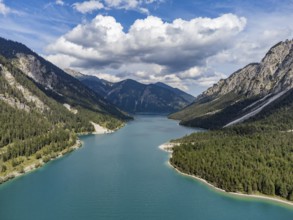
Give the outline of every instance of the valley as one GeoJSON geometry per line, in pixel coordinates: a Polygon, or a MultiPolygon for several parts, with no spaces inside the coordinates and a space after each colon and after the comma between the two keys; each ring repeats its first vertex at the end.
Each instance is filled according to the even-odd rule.
{"type": "Polygon", "coordinates": [[[210,220],[293,220],[293,25],[292,0],[276,1],[269,0],[253,1],[184,0],[180,1],[156,0],[0,0],[0,220],[187,220],[191,219],[210,220]]]}
{"type": "Polygon", "coordinates": [[[73,70],[67,69],[65,71],[75,77],[79,80],[85,85],[114,105],[115,105],[126,112],[133,114],[164,114],[166,115],[180,110],[193,102],[195,98],[191,95],[177,88],[172,87],[160,82],[152,84],[143,84],[131,79],[127,79],[119,82],[113,83],[107,81],[96,77],[82,74],[73,70]]]}

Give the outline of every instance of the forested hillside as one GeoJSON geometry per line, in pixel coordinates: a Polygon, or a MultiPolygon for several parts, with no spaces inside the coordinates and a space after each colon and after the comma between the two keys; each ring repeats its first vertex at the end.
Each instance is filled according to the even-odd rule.
{"type": "MultiPolygon", "coordinates": [[[[292,41],[284,43],[278,44],[271,49],[273,51],[281,45],[284,51],[289,51],[283,65],[281,65],[277,71],[282,77],[279,82],[273,81],[277,86],[272,88],[275,92],[263,95],[260,91],[249,98],[246,94],[238,95],[236,99],[238,101],[230,102],[236,97],[235,93],[232,97],[230,92],[211,101],[206,100],[199,104],[194,106],[196,110],[196,114],[201,115],[185,122],[187,125],[203,127],[211,130],[206,132],[194,134],[175,141],[182,143],[181,145],[174,148],[173,156],[171,160],[172,165],[183,172],[201,177],[216,186],[230,192],[239,192],[251,194],[262,194],[281,197],[288,200],[293,201],[293,98],[292,80],[290,81],[292,70],[285,67],[285,62],[288,67],[292,64],[291,59],[292,50],[291,49],[292,41]],[[204,112],[204,106],[206,106],[212,113],[208,114],[204,112]],[[289,49],[284,46],[287,45],[289,49]]],[[[224,91],[216,85],[205,93],[224,91]]],[[[247,81],[246,85],[256,86],[254,77],[251,81],[247,81]]],[[[219,83],[224,87],[228,84],[219,83]]],[[[271,52],[266,55],[271,57],[271,52]]],[[[265,77],[267,81],[271,77],[265,77]]],[[[235,84],[233,88],[238,88],[235,84]]],[[[267,70],[267,74],[271,73],[267,70]]],[[[274,77],[279,78],[275,74],[274,77]]],[[[278,57],[273,57],[277,60],[278,57]]],[[[263,74],[266,72],[259,72],[263,74]]]]}
{"type": "Polygon", "coordinates": [[[41,90],[48,96],[63,104],[68,104],[75,107],[78,106],[88,110],[105,114],[111,115],[117,118],[125,119],[129,119],[129,116],[120,111],[117,107],[111,104],[79,81],[59,68],[43,58],[31,50],[26,46],[20,43],[0,38],[0,54],[8,60],[12,65],[20,70],[27,76],[36,83],[41,90]]]}
{"type": "Polygon", "coordinates": [[[94,122],[109,129],[115,129],[123,125],[123,120],[129,117],[99,97],[95,97],[95,93],[86,88],[76,80],[70,76],[66,76],[69,81],[62,82],[63,77],[59,78],[55,83],[60,84],[69,83],[67,87],[63,88],[68,92],[61,94],[62,90],[54,90],[53,87],[49,89],[20,69],[14,56],[8,54],[9,46],[4,51],[2,43],[0,47],[2,49],[0,54],[6,54],[8,57],[0,56],[0,163],[0,183],[7,180],[15,175],[15,172],[24,172],[26,167],[31,166],[39,166],[53,158],[72,150],[72,147],[77,145],[77,134],[93,132],[95,127],[90,123],[94,122]],[[57,95],[63,99],[54,99],[57,95]],[[66,93],[71,97],[67,100],[66,93]],[[72,87],[74,91],[69,91],[72,87]],[[81,91],[76,91],[77,87],[81,91]],[[81,96],[79,100],[79,93],[81,96]],[[76,85],[73,84],[77,81],[76,85]]]}
{"type": "Polygon", "coordinates": [[[182,144],[175,148],[171,160],[172,165],[185,173],[191,174],[202,178],[216,186],[229,192],[240,192],[250,194],[260,193],[272,196],[275,195],[293,201],[293,136],[292,132],[286,132],[264,131],[249,125],[243,127],[232,128],[216,131],[205,132],[198,134],[194,134],[179,140],[182,144]]]}

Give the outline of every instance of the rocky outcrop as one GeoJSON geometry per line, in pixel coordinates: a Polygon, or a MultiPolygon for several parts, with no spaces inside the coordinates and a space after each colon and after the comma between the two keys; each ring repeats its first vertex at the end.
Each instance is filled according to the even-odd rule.
{"type": "Polygon", "coordinates": [[[90,89],[78,80],[43,58],[24,45],[20,43],[0,38],[0,55],[6,58],[13,66],[18,68],[23,73],[35,82],[42,89],[44,93],[62,104],[66,103],[72,106],[79,106],[85,109],[111,115],[125,119],[129,117],[117,108],[90,89]]]}
{"type": "Polygon", "coordinates": [[[215,97],[222,96],[231,92],[238,94],[244,95],[250,97],[257,95],[266,95],[270,93],[278,92],[284,89],[291,88],[293,87],[292,79],[293,69],[292,71],[293,59],[293,40],[287,41],[279,43],[270,49],[269,51],[260,63],[256,63],[250,64],[232,74],[231,76],[224,80],[223,79],[213,86],[201,94],[198,99],[209,97],[215,97]]]}
{"type": "Polygon", "coordinates": [[[250,64],[230,75],[227,79],[223,79],[199,95],[194,103],[181,111],[171,115],[171,118],[182,120],[181,124],[190,125],[200,125],[195,121],[200,121],[204,117],[206,123],[209,116],[224,122],[217,125],[220,126],[230,125],[242,122],[260,113],[265,107],[278,99],[288,91],[293,88],[293,40],[287,40],[277,44],[270,49],[260,63],[254,63],[250,64]],[[229,118],[229,120],[223,119],[223,117],[229,118]],[[229,108],[229,114],[227,114],[228,110],[229,108]]]}
{"type": "MultiPolygon", "coordinates": [[[[19,91],[23,95],[24,99],[28,102],[34,103],[35,107],[36,108],[42,112],[45,110],[49,110],[49,107],[45,105],[41,99],[30,92],[28,88],[26,88],[18,82],[17,81],[13,75],[4,67],[0,68],[2,69],[1,74],[3,74],[3,75],[7,82],[11,87],[13,87],[19,91]]],[[[29,110],[29,107],[24,104],[23,105],[19,105],[16,103],[21,103],[18,101],[16,102],[15,103],[17,108],[22,109],[29,110]]],[[[14,98],[10,97],[7,99],[6,100],[12,99],[14,98]]],[[[11,105],[11,102],[6,102],[11,105]]]]}

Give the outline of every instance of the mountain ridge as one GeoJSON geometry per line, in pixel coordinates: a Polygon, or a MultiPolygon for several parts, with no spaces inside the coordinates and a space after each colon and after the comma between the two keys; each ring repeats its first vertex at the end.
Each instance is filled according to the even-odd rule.
{"type": "Polygon", "coordinates": [[[110,104],[91,90],[86,87],[78,80],[43,58],[23,44],[2,38],[0,38],[0,54],[7,59],[7,58],[25,74],[36,82],[45,93],[63,104],[69,103],[71,105],[81,106],[90,110],[97,111],[104,113],[109,113],[122,118],[128,118],[114,106],[110,104]]]}
{"type": "Polygon", "coordinates": [[[251,63],[233,73],[226,79],[222,79],[204,92],[196,98],[195,102],[181,111],[180,111],[169,116],[173,119],[181,120],[181,124],[191,126],[198,126],[206,128],[218,128],[245,121],[250,118],[262,112],[269,105],[293,88],[293,40],[286,40],[275,45],[268,51],[260,63],[251,63]],[[217,120],[217,122],[211,122],[211,120],[217,120]],[[209,126],[210,122],[214,125],[209,126]]]}
{"type": "Polygon", "coordinates": [[[68,73],[74,76],[87,86],[93,90],[97,93],[101,95],[107,100],[121,109],[127,112],[132,113],[149,113],[168,114],[176,111],[190,104],[194,99],[194,97],[178,89],[165,84],[160,82],[159,83],[145,84],[136,81],[132,79],[126,79],[119,82],[113,83],[98,78],[94,76],[86,75],[81,73],[77,73],[76,71],[67,69],[68,73]]]}
{"type": "Polygon", "coordinates": [[[95,131],[94,125],[98,124],[108,129],[115,130],[122,126],[126,120],[132,118],[127,115],[95,93],[76,79],[61,70],[32,51],[23,44],[0,38],[0,146],[0,183],[7,181],[15,176],[25,172],[26,168],[30,169],[34,169],[51,160],[62,155],[70,152],[80,145],[78,141],[77,134],[91,133],[95,131]]]}
{"type": "Polygon", "coordinates": [[[293,48],[293,40],[275,44],[258,64],[250,64],[237,71],[225,80],[221,80],[200,95],[193,104],[181,111],[170,116],[171,118],[180,119],[183,125],[206,128],[210,130],[204,132],[194,133],[177,140],[177,144],[170,160],[170,164],[184,173],[204,179],[209,183],[225,191],[251,195],[262,195],[277,197],[283,200],[293,201],[293,176],[292,169],[293,159],[292,155],[293,125],[293,48]]]}

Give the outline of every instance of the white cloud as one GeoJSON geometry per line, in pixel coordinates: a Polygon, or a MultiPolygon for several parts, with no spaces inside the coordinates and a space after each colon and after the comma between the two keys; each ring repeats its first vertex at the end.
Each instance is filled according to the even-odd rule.
{"type": "MultiPolygon", "coordinates": [[[[92,73],[91,75],[93,75],[101,79],[103,79],[110,82],[118,82],[122,80],[122,78],[118,77],[117,76],[106,73],[92,73]]],[[[90,72],[88,73],[90,74],[90,72]]]]}
{"type": "Polygon", "coordinates": [[[125,8],[127,9],[134,8],[138,7],[141,1],[135,0],[105,0],[106,5],[113,8],[125,8]]]}
{"type": "Polygon", "coordinates": [[[122,9],[129,10],[136,10],[144,14],[150,15],[148,8],[147,10],[147,5],[153,4],[156,3],[160,4],[159,3],[163,2],[163,0],[104,0],[105,2],[105,6],[106,4],[108,8],[122,9]]]}
{"type": "Polygon", "coordinates": [[[162,21],[161,18],[150,16],[144,19],[136,20],[127,33],[123,31],[123,26],[112,17],[99,15],[94,18],[91,22],[79,25],[65,35],[61,37],[53,44],[49,45],[48,50],[52,53],[69,55],[79,60],[81,65],[86,66],[94,65],[101,68],[108,67],[114,64],[121,65],[127,63],[142,63],[157,64],[165,67],[166,71],[182,70],[186,70],[202,63],[205,59],[218,53],[229,46],[232,40],[245,26],[246,22],[244,18],[240,18],[230,13],[214,19],[206,18],[197,18],[187,21],[181,19],[177,19],[170,23],[162,21]]]}
{"type": "Polygon", "coordinates": [[[193,67],[189,69],[180,73],[179,74],[180,77],[186,79],[192,79],[196,77],[201,76],[204,71],[204,69],[199,67],[193,67]]]}
{"type": "Polygon", "coordinates": [[[196,84],[199,84],[197,85],[208,87],[216,83],[221,79],[223,79],[227,78],[227,75],[224,74],[219,72],[215,72],[210,75],[207,74],[203,74],[202,77],[198,78],[198,81],[197,79],[196,84]]]}
{"type": "Polygon", "coordinates": [[[3,0],[0,0],[0,14],[5,15],[6,15],[12,12],[12,10],[7,6],[5,4],[3,0]]]}
{"type": "Polygon", "coordinates": [[[149,14],[149,11],[146,6],[151,4],[158,3],[158,4],[164,1],[165,0],[88,0],[90,1],[78,2],[73,4],[73,7],[78,11],[84,14],[86,13],[90,13],[96,10],[104,9],[107,10],[114,9],[135,10],[140,12],[144,14],[149,14]]]}
{"type": "Polygon", "coordinates": [[[246,19],[232,14],[226,14],[216,18],[196,18],[189,20],[177,19],[172,22],[165,22],[158,17],[150,16],[144,19],[136,20],[131,26],[127,32],[123,31],[123,26],[112,17],[99,15],[94,18],[91,22],[80,24],[66,34],[62,36],[54,43],[48,46],[48,50],[51,55],[47,57],[51,61],[64,67],[81,68],[88,71],[94,69],[97,71],[110,73],[120,78],[135,78],[143,80],[144,82],[165,81],[172,85],[176,85],[182,88],[187,88],[184,84],[184,79],[197,79],[207,73],[206,62],[207,59],[220,53],[233,45],[233,40],[244,28],[246,24],[246,19]]]}
{"type": "Polygon", "coordinates": [[[271,14],[266,14],[250,15],[248,19],[248,23],[247,30],[237,37],[237,40],[232,47],[228,48],[220,53],[207,59],[208,65],[217,71],[224,72],[228,75],[252,62],[260,62],[265,55],[268,50],[274,45],[280,41],[283,41],[287,39],[292,39],[293,35],[293,23],[285,22],[293,19],[293,15],[291,14],[269,13],[271,14]]]}
{"type": "Polygon", "coordinates": [[[67,55],[61,54],[57,54],[59,55],[52,55],[46,56],[46,58],[56,65],[64,69],[71,66],[71,62],[72,64],[76,59],[73,57],[67,55]]]}
{"type": "Polygon", "coordinates": [[[99,1],[93,0],[89,0],[91,1],[85,1],[81,3],[74,3],[73,6],[76,10],[84,14],[86,13],[90,13],[96,10],[103,9],[104,7],[103,3],[102,3],[99,1]]]}
{"type": "Polygon", "coordinates": [[[61,6],[65,5],[65,2],[62,0],[56,0],[55,4],[56,2],[56,4],[61,6]]]}

